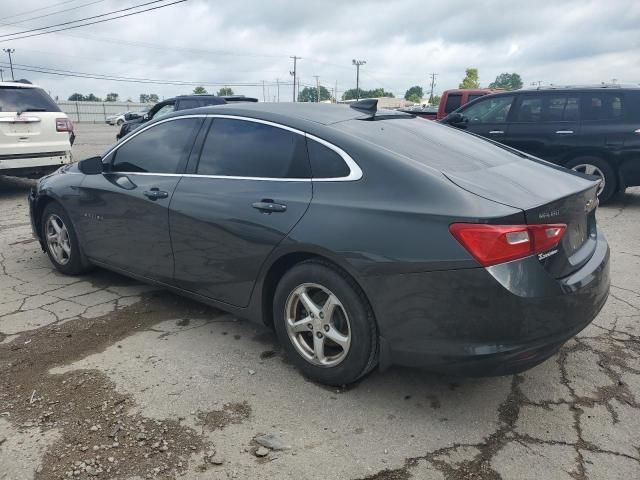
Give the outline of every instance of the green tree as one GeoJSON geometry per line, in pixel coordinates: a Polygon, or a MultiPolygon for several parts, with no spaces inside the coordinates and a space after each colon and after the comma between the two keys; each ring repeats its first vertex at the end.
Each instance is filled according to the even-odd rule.
{"type": "Polygon", "coordinates": [[[115,93],[111,92],[113,93],[109,93],[106,95],[105,102],[117,102],[118,100],[119,94],[115,93]]]}
{"type": "Polygon", "coordinates": [[[228,87],[221,87],[217,93],[218,96],[230,96],[234,95],[232,88],[228,87]]]}
{"type": "Polygon", "coordinates": [[[96,96],[92,93],[89,93],[88,95],[84,97],[84,101],[102,102],[102,100],[101,98],[96,96]]]}
{"type": "Polygon", "coordinates": [[[69,95],[68,101],[84,101],[84,97],[82,94],[78,93],[75,93],[70,96],[69,95]]]}
{"type": "Polygon", "coordinates": [[[206,94],[208,93],[206,89],[202,86],[198,86],[194,88],[193,93],[194,94],[206,94]]]}
{"type": "Polygon", "coordinates": [[[142,103],[147,103],[151,100],[149,100],[149,95],[147,94],[140,94],[139,97],[139,102],[142,103]]]}
{"type": "Polygon", "coordinates": [[[430,104],[435,106],[439,105],[441,98],[441,96],[437,95],[433,95],[430,101],[430,104]]]}
{"type": "Polygon", "coordinates": [[[489,88],[509,90],[517,90],[522,88],[523,84],[522,80],[519,74],[515,73],[502,73],[496,77],[495,81],[489,84],[489,88]]]}
{"type": "Polygon", "coordinates": [[[153,103],[158,103],[159,101],[159,97],[157,94],[153,93],[148,95],[148,102],[153,103]]]}
{"type": "MultiPolygon", "coordinates": [[[[318,102],[318,91],[316,87],[306,87],[301,91],[299,92],[297,102],[318,102]]],[[[323,86],[320,86],[320,101],[330,100],[331,98],[330,92],[323,86]]]]}
{"type": "Polygon", "coordinates": [[[415,103],[419,103],[422,98],[423,98],[424,94],[422,87],[416,85],[409,88],[406,92],[404,96],[405,99],[411,101],[415,103]]]}
{"type": "Polygon", "coordinates": [[[458,85],[460,89],[475,89],[480,88],[480,85],[478,77],[478,68],[466,68],[466,75],[462,82],[458,85]]]}
{"type": "MultiPolygon", "coordinates": [[[[364,90],[360,89],[359,99],[370,98],[375,98],[388,97],[393,98],[394,94],[391,92],[385,92],[383,88],[378,88],[371,90],[364,90]]],[[[351,100],[357,98],[357,93],[355,87],[354,89],[350,89],[344,92],[342,96],[342,100],[351,100]]]]}

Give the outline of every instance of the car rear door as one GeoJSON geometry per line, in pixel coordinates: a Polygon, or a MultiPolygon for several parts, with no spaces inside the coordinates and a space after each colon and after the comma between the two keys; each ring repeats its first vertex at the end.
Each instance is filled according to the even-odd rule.
{"type": "Polygon", "coordinates": [[[262,265],[270,253],[286,236],[305,213],[312,197],[309,162],[304,135],[285,127],[253,119],[232,119],[219,117],[213,119],[196,165],[189,165],[189,173],[185,174],[177,187],[170,205],[169,219],[175,262],[175,282],[182,288],[219,301],[242,307],[248,305],[254,283],[262,265]]]}
{"type": "Polygon", "coordinates": [[[142,276],[169,282],[173,277],[173,258],[168,220],[168,206],[192,148],[194,140],[204,119],[200,117],[173,118],[145,127],[131,136],[105,157],[105,172],[101,175],[87,175],[80,186],[80,208],[78,226],[81,243],[87,257],[142,276]]]}
{"type": "Polygon", "coordinates": [[[519,94],[510,119],[508,133],[505,137],[503,143],[530,154],[555,163],[560,163],[580,145],[580,123],[579,119],[580,99],[579,93],[573,92],[534,92],[529,94],[519,94]]]}
{"type": "Polygon", "coordinates": [[[620,160],[621,175],[626,185],[633,186],[640,185],[640,90],[625,91],[623,99],[623,108],[625,120],[623,127],[625,135],[623,153],[620,160]]]}

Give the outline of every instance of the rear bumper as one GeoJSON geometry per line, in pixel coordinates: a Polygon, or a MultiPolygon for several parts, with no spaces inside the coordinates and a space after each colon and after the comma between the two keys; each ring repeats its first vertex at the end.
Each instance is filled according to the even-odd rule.
{"type": "Polygon", "coordinates": [[[602,233],[598,233],[596,251],[582,268],[565,278],[557,280],[548,275],[535,257],[502,265],[495,269],[479,268],[403,275],[368,280],[365,289],[373,304],[379,323],[381,338],[380,364],[383,369],[391,364],[420,367],[466,375],[501,375],[526,370],[544,361],[593,320],[605,303],[609,292],[609,247],[602,233]]]}
{"type": "Polygon", "coordinates": [[[22,170],[43,170],[43,167],[59,167],[65,164],[71,163],[72,157],[70,151],[59,151],[55,152],[49,152],[26,154],[0,155],[0,174],[10,175],[11,171],[16,172],[22,170]]]}

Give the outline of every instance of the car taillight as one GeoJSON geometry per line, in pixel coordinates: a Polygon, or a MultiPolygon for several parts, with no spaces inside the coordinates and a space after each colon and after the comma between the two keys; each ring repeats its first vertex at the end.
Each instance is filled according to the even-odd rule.
{"type": "Polygon", "coordinates": [[[565,233],[566,224],[514,225],[499,225],[460,223],[455,223],[450,225],[449,229],[452,234],[479,263],[485,267],[514,260],[543,252],[557,245],[565,233]]]}
{"type": "Polygon", "coordinates": [[[56,118],[56,131],[59,132],[69,132],[73,131],[73,125],[69,119],[65,118],[56,118]]]}

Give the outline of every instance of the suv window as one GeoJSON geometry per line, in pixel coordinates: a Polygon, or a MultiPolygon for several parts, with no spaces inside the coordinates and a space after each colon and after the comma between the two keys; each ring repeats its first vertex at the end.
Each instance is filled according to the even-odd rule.
{"type": "Polygon", "coordinates": [[[116,150],[112,163],[111,171],[126,172],[176,173],[179,165],[186,161],[192,147],[198,127],[201,122],[201,118],[186,118],[184,119],[176,119],[155,125],[132,138],[116,150]]]}
{"type": "Polygon", "coordinates": [[[149,118],[151,118],[155,119],[171,113],[175,111],[175,104],[171,103],[173,104],[168,104],[161,107],[149,118]]]}
{"type": "Polygon", "coordinates": [[[449,94],[446,101],[445,108],[445,113],[450,113],[457,109],[461,106],[462,95],[460,94],[449,94]]]}
{"type": "Polygon", "coordinates": [[[478,98],[482,98],[480,97],[485,96],[485,94],[469,94],[468,99],[468,103],[472,102],[472,101],[477,99],[478,98]]]}
{"type": "Polygon", "coordinates": [[[350,170],[342,157],[333,150],[314,140],[308,139],[307,146],[311,168],[312,178],[336,178],[345,177],[350,174],[350,170]]]}
{"type": "Polygon", "coordinates": [[[515,121],[518,122],[540,122],[542,115],[542,95],[528,95],[523,97],[522,96],[515,121]]]}
{"type": "Polygon", "coordinates": [[[39,88],[5,87],[0,87],[0,112],[7,112],[43,111],[47,112],[60,112],[60,109],[44,90],[39,88]]]}
{"type": "Polygon", "coordinates": [[[204,97],[202,98],[193,98],[179,99],[177,109],[180,110],[196,108],[212,105],[216,105],[225,103],[224,100],[217,97],[204,97]]]}
{"type": "Polygon", "coordinates": [[[619,120],[623,118],[623,98],[621,93],[603,92],[584,93],[582,99],[583,99],[582,120],[584,121],[603,120],[608,121],[619,120]]]}
{"type": "Polygon", "coordinates": [[[498,123],[505,123],[513,101],[513,95],[503,96],[493,97],[489,96],[485,99],[481,100],[470,106],[463,111],[464,116],[468,119],[469,124],[498,123]]]}
{"type": "Polygon", "coordinates": [[[579,117],[579,108],[580,104],[579,97],[576,93],[575,95],[548,95],[543,97],[542,121],[550,122],[567,121],[578,121],[579,117]]]}
{"type": "Polygon", "coordinates": [[[305,138],[301,135],[283,129],[260,123],[242,120],[215,118],[204,143],[197,171],[197,174],[244,177],[277,178],[310,178],[309,162],[306,151],[305,138]]]}

